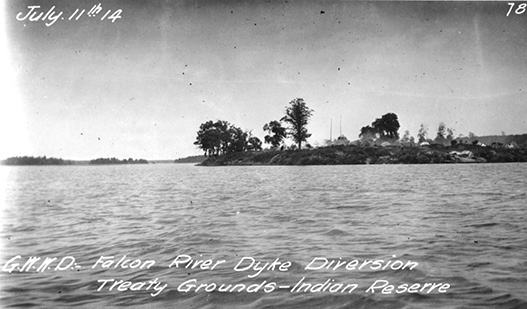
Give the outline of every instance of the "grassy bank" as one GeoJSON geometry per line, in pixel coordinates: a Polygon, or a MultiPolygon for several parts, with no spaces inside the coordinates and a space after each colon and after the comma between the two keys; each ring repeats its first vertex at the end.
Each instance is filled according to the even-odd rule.
{"type": "Polygon", "coordinates": [[[425,164],[448,163],[481,163],[512,162],[527,162],[527,148],[514,149],[483,147],[475,145],[468,145],[464,144],[446,147],[438,145],[419,147],[402,147],[398,146],[382,147],[377,146],[369,147],[346,145],[322,147],[314,149],[277,151],[244,152],[232,153],[208,158],[199,165],[205,166],[242,165],[328,165],[351,164],[425,164]]]}

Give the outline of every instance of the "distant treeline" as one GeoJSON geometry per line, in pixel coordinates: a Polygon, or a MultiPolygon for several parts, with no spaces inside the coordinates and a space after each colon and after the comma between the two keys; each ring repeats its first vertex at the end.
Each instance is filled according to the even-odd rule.
{"type": "Polygon", "coordinates": [[[56,158],[43,156],[41,157],[24,156],[22,157],[12,157],[8,158],[1,163],[7,165],[70,165],[75,164],[70,160],[64,160],[60,158],[56,158]]]}
{"type": "Polygon", "coordinates": [[[520,146],[527,146],[527,134],[523,134],[519,135],[500,135],[478,136],[463,137],[456,139],[463,143],[471,143],[476,142],[482,143],[488,146],[495,144],[509,145],[513,142],[520,146]]]}
{"type": "Polygon", "coordinates": [[[99,158],[92,160],[89,161],[89,164],[93,165],[114,164],[146,164],[150,163],[147,160],[143,159],[134,159],[132,158],[120,160],[114,157],[110,158],[99,158]]]}
{"type": "Polygon", "coordinates": [[[206,157],[202,155],[198,155],[196,156],[191,156],[174,160],[174,163],[199,163],[203,162],[206,158],[206,157]]]}

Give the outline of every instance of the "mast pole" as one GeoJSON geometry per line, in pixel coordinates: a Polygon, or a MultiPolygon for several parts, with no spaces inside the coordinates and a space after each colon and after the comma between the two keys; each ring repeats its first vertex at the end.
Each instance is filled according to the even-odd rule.
{"type": "Polygon", "coordinates": [[[332,118],[330,121],[330,143],[332,140],[332,118]]]}
{"type": "Polygon", "coordinates": [[[342,136],[342,116],[340,116],[340,128],[339,137],[342,136]]]}

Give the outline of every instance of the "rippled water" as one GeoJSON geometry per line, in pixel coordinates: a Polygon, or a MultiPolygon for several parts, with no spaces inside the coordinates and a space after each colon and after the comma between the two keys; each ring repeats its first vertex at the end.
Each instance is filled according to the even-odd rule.
{"type": "Polygon", "coordinates": [[[44,271],[14,269],[11,273],[4,271],[0,274],[0,302],[3,307],[80,307],[97,308],[117,306],[167,308],[527,308],[527,202],[527,164],[318,166],[197,167],[192,165],[158,164],[127,166],[82,166],[0,167],[5,181],[5,204],[2,209],[1,239],[2,243],[1,264],[9,271],[11,258],[20,255],[15,261],[22,265],[31,257],[73,257],[77,266],[67,270],[54,270],[57,261],[44,271]],[[417,268],[403,270],[364,268],[360,270],[305,269],[315,257],[345,261],[357,260],[361,262],[371,260],[418,262],[417,268]],[[199,284],[261,284],[276,283],[277,288],[267,293],[261,288],[258,292],[178,291],[182,283],[193,278],[199,284]],[[381,289],[366,292],[376,280],[385,280],[397,287],[402,284],[449,283],[447,292],[383,294],[381,289]],[[322,284],[328,280],[335,290],[339,284],[357,284],[352,293],[330,292],[331,288],[318,292],[292,291],[292,287],[303,278],[305,283],[322,284]],[[168,267],[178,255],[188,255],[195,259],[226,260],[214,269],[168,267]],[[108,290],[110,283],[99,291],[101,280],[113,279],[139,283],[157,279],[150,290],[130,291],[108,290]],[[261,262],[290,262],[284,270],[265,270],[258,276],[250,278],[256,271],[240,270],[250,264],[246,258],[236,272],[234,267],[245,256],[261,262]],[[149,268],[114,268],[116,262],[124,255],[131,260],[155,260],[155,265],[149,268]],[[111,268],[92,267],[101,256],[115,256],[111,268]],[[150,296],[156,283],[167,286],[156,297],[150,296]]]}

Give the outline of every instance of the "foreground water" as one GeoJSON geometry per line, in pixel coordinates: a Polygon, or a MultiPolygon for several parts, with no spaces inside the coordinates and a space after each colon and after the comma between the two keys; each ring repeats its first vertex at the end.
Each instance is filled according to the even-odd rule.
{"type": "Polygon", "coordinates": [[[96,308],[120,306],[154,308],[527,308],[527,264],[527,164],[427,165],[202,167],[191,165],[160,164],[125,166],[83,166],[1,167],[5,182],[5,204],[2,209],[0,295],[1,307],[77,307],[96,308]],[[325,259],[359,263],[357,267],[323,268],[325,259]],[[212,260],[193,268],[171,263],[179,256],[179,262],[189,256],[194,260],[212,260]],[[415,283],[422,287],[427,283],[438,284],[429,294],[429,285],[418,293],[410,293],[415,283]],[[219,291],[221,284],[240,284],[235,291],[219,291]],[[259,266],[277,260],[274,269],[264,269],[256,276],[259,266]],[[30,257],[41,257],[32,267],[23,266],[30,257]],[[155,265],[141,268],[120,267],[141,265],[136,259],[155,265]],[[47,267],[41,261],[47,257],[58,257],[47,267]],[[403,263],[417,263],[414,268],[399,269],[403,263]],[[120,280],[132,282],[116,285],[110,290],[111,285],[120,280]]]}

